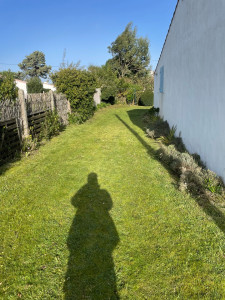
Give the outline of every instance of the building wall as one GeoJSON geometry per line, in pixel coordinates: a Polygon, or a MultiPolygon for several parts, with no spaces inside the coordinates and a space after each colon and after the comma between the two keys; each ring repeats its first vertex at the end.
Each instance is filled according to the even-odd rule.
{"type": "Polygon", "coordinates": [[[180,132],[187,149],[192,153],[198,153],[209,168],[218,174],[225,180],[225,16],[225,0],[180,0],[162,53],[155,74],[154,106],[160,107],[160,115],[169,122],[170,126],[177,125],[177,134],[180,132]],[[163,93],[159,93],[160,83],[160,68],[164,65],[164,88],[163,93]]]}
{"type": "MultiPolygon", "coordinates": [[[[15,81],[16,85],[18,88],[23,90],[24,91],[25,99],[27,96],[27,88],[26,83],[28,82],[16,79],[15,81]]],[[[48,89],[54,91],[52,92],[56,91],[56,89],[54,85],[47,82],[44,82],[43,84],[43,88],[48,89]]]]}
{"type": "Polygon", "coordinates": [[[43,88],[53,90],[51,91],[56,91],[56,89],[54,85],[47,82],[44,82],[43,84],[43,88]]]}
{"type": "Polygon", "coordinates": [[[22,80],[15,79],[15,83],[18,88],[24,91],[25,99],[27,96],[27,90],[26,81],[22,81],[22,80]]]}

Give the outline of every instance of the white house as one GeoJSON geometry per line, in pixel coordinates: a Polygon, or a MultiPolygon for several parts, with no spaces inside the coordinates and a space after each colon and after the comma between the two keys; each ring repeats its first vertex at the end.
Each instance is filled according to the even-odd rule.
{"type": "Polygon", "coordinates": [[[27,96],[27,88],[26,84],[27,82],[22,80],[16,79],[15,78],[15,83],[18,88],[24,91],[25,99],[27,96]]]}
{"type": "Polygon", "coordinates": [[[225,180],[225,0],[178,0],[176,8],[171,23],[155,72],[154,105],[160,108],[160,114],[169,124],[177,126],[177,134],[180,132],[187,149],[192,153],[198,153],[206,164],[208,168],[220,175],[225,180]]]}
{"type": "Polygon", "coordinates": [[[56,89],[54,85],[49,83],[50,82],[43,82],[43,88],[46,89],[52,90],[53,92],[57,90],[56,89]]]}
{"type": "MultiPolygon", "coordinates": [[[[21,89],[24,91],[25,99],[27,95],[27,85],[26,87],[27,82],[22,80],[16,79],[15,80],[16,86],[20,89],[21,89]]],[[[43,84],[43,88],[53,90],[51,91],[56,91],[56,89],[54,85],[49,83],[50,82],[44,82],[43,84]]]]}

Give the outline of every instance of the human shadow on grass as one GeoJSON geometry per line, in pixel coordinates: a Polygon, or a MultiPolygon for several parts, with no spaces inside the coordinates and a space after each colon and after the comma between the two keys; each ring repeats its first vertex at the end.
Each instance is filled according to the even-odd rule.
{"type": "Polygon", "coordinates": [[[119,237],[114,223],[109,213],[110,209],[112,208],[113,204],[110,194],[105,190],[100,188],[96,173],[90,173],[88,176],[88,182],[72,197],[71,202],[74,207],[77,208],[76,214],[70,229],[67,244],[70,254],[69,256],[67,272],[65,277],[64,290],[66,300],[78,299],[119,299],[117,291],[116,278],[112,253],[119,241],[119,237]]]}
{"type": "MultiPolygon", "coordinates": [[[[191,193],[191,194],[197,203],[201,208],[214,222],[223,233],[225,233],[225,216],[223,212],[212,202],[208,194],[203,190],[202,191],[202,195],[200,196],[196,196],[194,189],[191,193]]],[[[137,139],[146,149],[148,154],[152,157],[157,160],[162,164],[164,168],[168,170],[171,175],[178,181],[177,175],[173,173],[167,164],[163,163],[164,162],[159,159],[159,155],[158,152],[149,145],[140,135],[123,120],[117,115],[116,116],[118,119],[137,139]]],[[[193,175],[193,180],[197,182],[198,180],[197,176],[195,174],[191,174],[192,177],[193,175]]],[[[137,116],[136,112],[133,116],[137,116]]],[[[141,126],[141,122],[140,122],[138,126],[141,126]]],[[[166,153],[164,153],[165,157],[166,153]]]]}

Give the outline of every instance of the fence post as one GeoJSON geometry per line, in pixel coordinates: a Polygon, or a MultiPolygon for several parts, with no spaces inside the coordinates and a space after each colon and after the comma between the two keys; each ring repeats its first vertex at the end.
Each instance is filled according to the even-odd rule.
{"type": "Polygon", "coordinates": [[[50,95],[51,109],[53,112],[55,109],[55,104],[54,95],[52,90],[49,91],[50,95]]]}
{"type": "Polygon", "coordinates": [[[67,100],[67,115],[70,114],[71,114],[71,107],[70,102],[71,101],[67,100]]]}
{"type": "Polygon", "coordinates": [[[23,138],[24,138],[28,137],[30,133],[28,121],[27,114],[26,104],[25,102],[24,91],[20,89],[19,88],[18,95],[21,111],[21,115],[23,131],[23,138]]]}

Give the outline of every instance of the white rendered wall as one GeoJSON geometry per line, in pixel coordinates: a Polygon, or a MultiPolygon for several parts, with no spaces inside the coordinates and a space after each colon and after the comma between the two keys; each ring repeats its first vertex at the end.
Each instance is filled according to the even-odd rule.
{"type": "Polygon", "coordinates": [[[15,82],[16,86],[20,89],[24,91],[24,95],[26,99],[27,96],[27,90],[26,81],[24,81],[16,79],[15,82]]]}
{"type": "Polygon", "coordinates": [[[155,80],[154,103],[154,107],[160,107],[160,115],[169,122],[170,126],[177,125],[177,134],[180,132],[187,149],[192,153],[198,153],[206,164],[208,168],[220,175],[225,180],[225,0],[180,0],[177,9],[167,40],[156,70],[155,80]],[[160,79],[160,68],[164,65],[164,93],[159,93],[160,79]]]}
{"type": "Polygon", "coordinates": [[[53,90],[51,91],[56,91],[56,89],[54,85],[47,82],[44,82],[43,84],[43,88],[53,90]]]}

